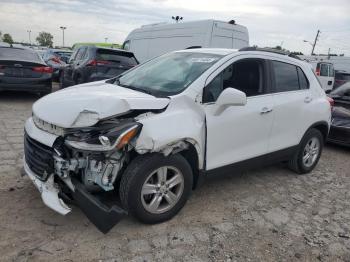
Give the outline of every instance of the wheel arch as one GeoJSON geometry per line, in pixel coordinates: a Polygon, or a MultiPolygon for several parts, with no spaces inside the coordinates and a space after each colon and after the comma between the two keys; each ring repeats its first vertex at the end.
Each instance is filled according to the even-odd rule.
{"type": "Polygon", "coordinates": [[[328,136],[329,130],[329,126],[328,122],[324,121],[319,121],[315,123],[310,126],[304,134],[309,130],[313,128],[319,130],[321,133],[323,137],[323,138],[325,142],[328,136]]]}

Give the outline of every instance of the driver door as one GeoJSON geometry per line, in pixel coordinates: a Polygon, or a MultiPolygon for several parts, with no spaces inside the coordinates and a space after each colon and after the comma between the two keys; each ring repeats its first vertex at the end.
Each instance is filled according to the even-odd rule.
{"type": "Polygon", "coordinates": [[[269,92],[270,83],[268,75],[268,69],[266,61],[260,58],[248,58],[234,61],[228,62],[218,69],[207,81],[203,93],[203,105],[206,115],[207,133],[206,170],[210,170],[257,157],[268,153],[269,142],[269,138],[273,121],[273,100],[272,96],[269,92]],[[215,102],[223,90],[230,87],[235,88],[243,92],[247,95],[247,104],[243,106],[228,106],[222,110],[215,102]]]}

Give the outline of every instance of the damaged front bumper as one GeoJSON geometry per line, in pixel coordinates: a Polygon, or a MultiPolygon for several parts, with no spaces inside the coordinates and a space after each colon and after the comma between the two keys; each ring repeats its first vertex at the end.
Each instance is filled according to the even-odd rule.
{"type": "MultiPolygon", "coordinates": [[[[73,191],[71,193],[74,201],[87,217],[101,232],[106,233],[125,216],[127,215],[127,212],[123,209],[116,205],[109,207],[101,202],[101,201],[87,191],[86,191],[84,187],[79,181],[72,179],[72,183],[74,187],[73,191]]],[[[57,212],[63,215],[65,215],[71,212],[71,208],[67,206],[59,196],[60,190],[59,186],[54,181],[54,174],[49,175],[46,181],[40,180],[28,166],[24,157],[24,168],[25,172],[37,188],[45,205],[57,212]]]]}
{"type": "Polygon", "coordinates": [[[39,191],[41,195],[41,197],[45,205],[62,215],[65,215],[71,211],[71,208],[66,205],[63,201],[63,200],[58,197],[59,190],[55,185],[54,181],[54,177],[52,174],[45,182],[37,178],[34,172],[31,171],[24,158],[24,168],[25,172],[36,187],[39,191]]]}

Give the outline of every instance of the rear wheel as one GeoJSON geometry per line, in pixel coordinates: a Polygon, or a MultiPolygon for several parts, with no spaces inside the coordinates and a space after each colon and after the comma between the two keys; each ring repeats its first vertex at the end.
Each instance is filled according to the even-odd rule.
{"type": "Polygon", "coordinates": [[[76,85],[81,84],[83,83],[83,79],[81,75],[77,75],[75,81],[75,83],[76,85]]]}
{"type": "Polygon", "coordinates": [[[303,174],[311,172],[317,164],[321,155],[322,150],[324,141],[323,142],[323,137],[320,131],[316,129],[312,128],[313,129],[308,130],[304,136],[299,146],[298,150],[291,160],[290,159],[288,164],[289,168],[299,174],[303,174]]]}
{"type": "Polygon", "coordinates": [[[173,155],[166,157],[160,154],[151,154],[140,156],[133,160],[124,173],[120,185],[120,196],[123,206],[134,216],[143,223],[157,223],[165,221],[171,218],[177,214],[185,204],[189,196],[192,189],[192,171],[190,166],[186,160],[180,155],[173,155]]]}
{"type": "Polygon", "coordinates": [[[64,74],[62,70],[59,75],[59,88],[62,89],[66,87],[66,85],[64,81],[65,81],[64,78],[64,74]]]}

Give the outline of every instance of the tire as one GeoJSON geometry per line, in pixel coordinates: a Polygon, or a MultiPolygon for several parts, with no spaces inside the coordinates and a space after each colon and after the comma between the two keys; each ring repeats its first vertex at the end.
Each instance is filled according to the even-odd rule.
{"type": "MultiPolygon", "coordinates": [[[[158,153],[142,155],[135,158],[126,169],[121,179],[120,186],[120,197],[123,207],[132,215],[140,221],[147,224],[154,224],[169,220],[178,213],[185,204],[192,190],[193,177],[191,168],[189,164],[181,155],[177,154],[166,157],[158,153]],[[182,177],[183,178],[182,182],[173,187],[169,187],[169,192],[161,192],[162,188],[158,189],[158,193],[142,194],[142,190],[146,184],[149,185],[151,179],[157,178],[153,183],[159,185],[159,179],[157,170],[163,169],[167,170],[166,177],[170,178],[169,181],[176,176],[178,178],[182,177]],[[162,199],[157,210],[149,211],[153,200],[161,198],[162,199]],[[172,189],[171,196],[179,194],[172,205],[168,201],[172,189]],[[180,195],[181,189],[182,187],[182,192],[180,195]]],[[[165,187],[168,182],[167,180],[165,187]]]]}
{"type": "Polygon", "coordinates": [[[49,90],[39,92],[39,96],[42,97],[51,93],[52,91],[52,87],[48,89],[49,90]]]}
{"type": "MultiPolygon", "coordinates": [[[[293,157],[289,160],[288,165],[290,169],[298,174],[305,174],[311,172],[317,164],[321,155],[324,143],[323,135],[319,130],[312,128],[306,132],[299,145],[297,151],[293,157]],[[312,153],[309,159],[311,159],[308,164],[303,160],[304,156],[306,157],[308,153],[306,152],[307,148],[306,149],[307,145],[311,146],[312,141],[318,141],[318,147],[317,154],[312,153]]],[[[310,151],[315,151],[314,149],[310,151]]]]}
{"type": "Polygon", "coordinates": [[[77,75],[75,80],[75,84],[78,85],[84,83],[83,79],[81,75],[77,75]]]}
{"type": "Polygon", "coordinates": [[[59,79],[59,88],[62,89],[66,87],[65,81],[64,78],[64,72],[62,72],[64,71],[60,72],[59,79]]]}

